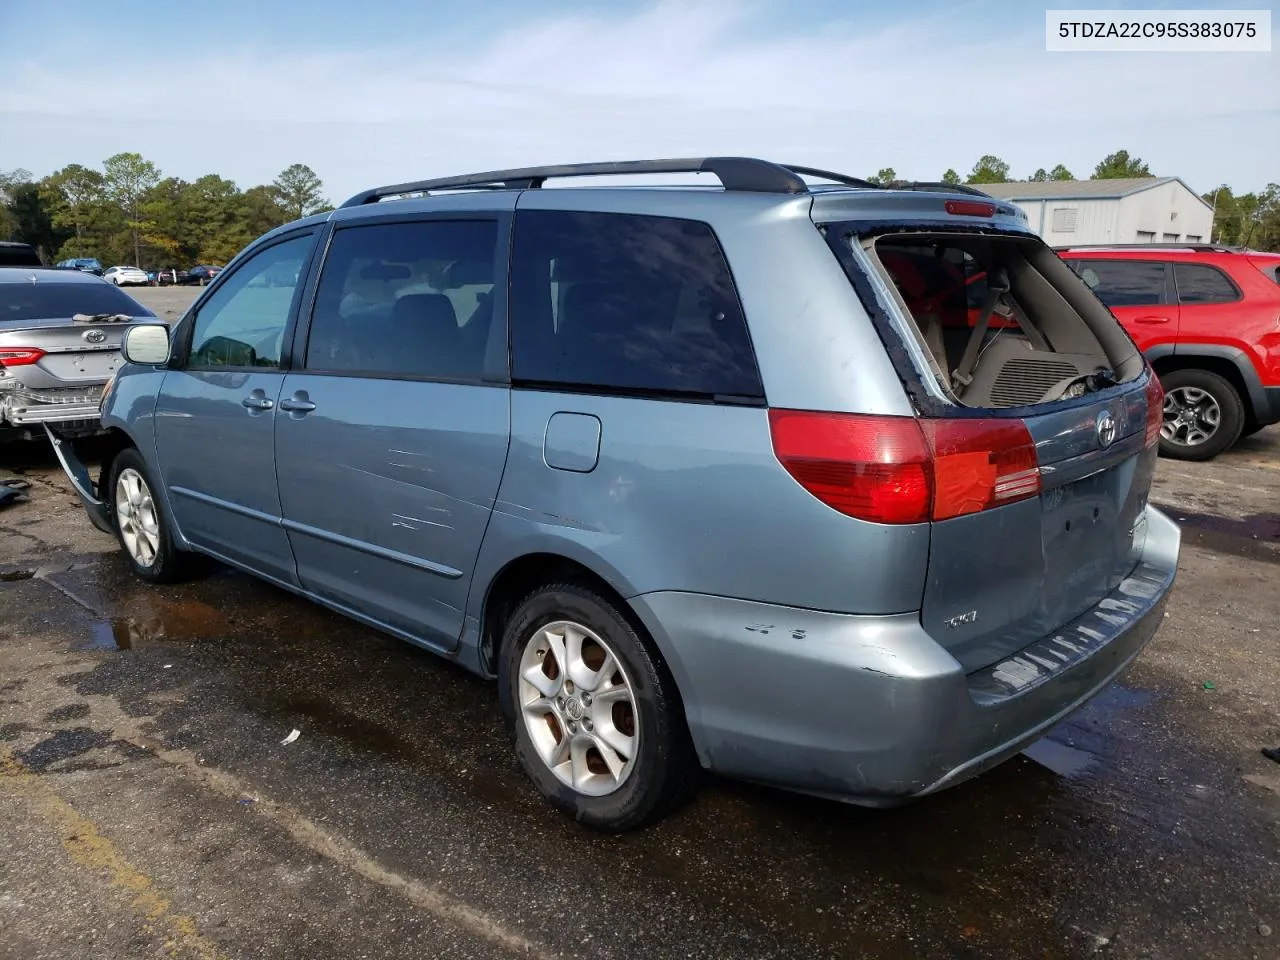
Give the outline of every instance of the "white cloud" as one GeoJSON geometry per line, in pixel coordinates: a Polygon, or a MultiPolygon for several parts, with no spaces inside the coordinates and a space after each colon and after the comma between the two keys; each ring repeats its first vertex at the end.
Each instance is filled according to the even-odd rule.
{"type": "Polygon", "coordinates": [[[275,49],[208,50],[178,57],[119,58],[93,74],[93,106],[84,105],[85,75],[51,59],[0,64],[0,128],[5,130],[7,161],[43,173],[72,161],[94,164],[119,149],[137,149],[169,173],[191,178],[212,170],[247,185],[268,180],[290,162],[307,162],[321,174],[335,200],[373,183],[531,163],[740,152],[866,174],[891,165],[903,176],[934,180],[949,166],[965,172],[980,154],[993,152],[1011,163],[1015,177],[1062,162],[1083,177],[1106,152],[1123,147],[1147,160],[1155,172],[1179,174],[1200,191],[1224,181],[1248,190],[1280,177],[1280,91],[1274,55],[1047,54],[1040,22],[1016,29],[993,22],[974,24],[971,5],[866,31],[853,24],[777,38],[753,30],[730,3],[660,3],[630,16],[571,16],[520,24],[486,42],[390,37],[383,48],[326,52],[275,49]],[[102,106],[128,105],[120,117],[105,116],[102,106]]]}

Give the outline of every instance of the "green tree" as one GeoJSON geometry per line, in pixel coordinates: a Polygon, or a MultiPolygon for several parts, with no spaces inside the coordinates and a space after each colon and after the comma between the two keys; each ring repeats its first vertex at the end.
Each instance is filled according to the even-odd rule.
{"type": "Polygon", "coordinates": [[[143,257],[147,266],[160,269],[189,266],[196,255],[189,247],[190,230],[186,221],[184,206],[185,192],[191,185],[178,177],[166,177],[144,194],[140,207],[144,227],[142,231],[143,257]]]}
{"type": "Polygon", "coordinates": [[[1148,168],[1147,164],[1137,157],[1130,157],[1127,150],[1120,150],[1107,156],[1096,166],[1091,179],[1145,178],[1153,176],[1148,168]]]}
{"type": "Polygon", "coordinates": [[[15,189],[31,181],[31,173],[23,168],[16,168],[10,172],[0,171],[0,239],[13,240],[17,229],[17,222],[12,207],[15,189]]]}
{"type": "Polygon", "coordinates": [[[289,215],[281,206],[277,189],[271,185],[260,185],[249,188],[241,195],[239,216],[246,233],[251,237],[257,237],[289,221],[289,215]]]}
{"type": "Polygon", "coordinates": [[[9,192],[10,201],[7,206],[13,222],[12,238],[30,244],[35,247],[45,261],[51,261],[55,253],[70,235],[70,231],[55,225],[50,207],[37,183],[28,182],[12,187],[9,192]]]}
{"type": "Polygon", "coordinates": [[[868,178],[869,182],[873,183],[880,186],[884,186],[896,180],[897,178],[896,172],[893,168],[889,167],[880,169],[874,176],[868,178]]]}
{"type": "Polygon", "coordinates": [[[160,182],[160,171],[149,161],[144,160],[140,154],[123,152],[108,158],[104,163],[104,177],[107,196],[118,205],[125,218],[125,223],[131,237],[134,264],[139,264],[142,259],[141,252],[142,234],[147,225],[142,218],[141,202],[144,195],[160,182]]]}
{"type": "Polygon", "coordinates": [[[184,227],[184,240],[194,252],[193,258],[200,262],[224,264],[252,239],[245,227],[241,214],[242,196],[235,183],[212,173],[199,178],[183,190],[182,204],[184,227]]]}
{"type": "Polygon", "coordinates": [[[328,204],[322,193],[322,182],[312,169],[305,164],[295,163],[280,173],[273,184],[277,192],[279,204],[286,212],[290,219],[300,219],[328,208],[328,204]]]}
{"type": "Polygon", "coordinates": [[[957,185],[961,183],[961,177],[954,169],[948,168],[941,177],[941,182],[954,185],[957,185]]]}
{"type": "Polygon", "coordinates": [[[1062,164],[1058,164],[1048,173],[1048,179],[1054,181],[1069,181],[1075,179],[1071,171],[1062,164]]]}
{"type": "Polygon", "coordinates": [[[95,221],[102,219],[105,196],[105,181],[101,173],[78,164],[70,164],[41,181],[40,189],[52,213],[54,226],[71,230],[76,240],[83,241],[95,221]]]}
{"type": "Polygon", "coordinates": [[[1050,176],[1048,172],[1045,168],[1038,168],[1033,175],[1029,178],[1029,182],[1044,182],[1049,180],[1050,176]]]}
{"type": "Polygon", "coordinates": [[[968,184],[980,184],[1008,182],[1010,178],[1010,169],[1008,164],[994,155],[984,155],[977,162],[967,180],[968,184]]]}

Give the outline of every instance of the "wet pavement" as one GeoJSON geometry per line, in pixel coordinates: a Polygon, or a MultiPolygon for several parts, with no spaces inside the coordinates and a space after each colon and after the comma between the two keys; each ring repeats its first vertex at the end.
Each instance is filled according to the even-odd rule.
{"type": "Polygon", "coordinates": [[[618,839],[589,834],[550,810],[523,780],[506,739],[492,687],[444,661],[239,574],[217,568],[188,585],[152,588],[134,580],[111,540],[93,530],[41,449],[0,452],[0,466],[27,466],[31,501],[0,512],[0,861],[0,957],[534,957],[1239,958],[1280,958],[1280,856],[1280,767],[1259,752],[1280,743],[1280,428],[1268,430],[1212,464],[1161,463],[1154,498],[1185,526],[1179,581],[1161,634],[1120,682],[1030,750],[979,779],[897,811],[874,812],[711,778],[688,807],[654,828],[618,839]]]}

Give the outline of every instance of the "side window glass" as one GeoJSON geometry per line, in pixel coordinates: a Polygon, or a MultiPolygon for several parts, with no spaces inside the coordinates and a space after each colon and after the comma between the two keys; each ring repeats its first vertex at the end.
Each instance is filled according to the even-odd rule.
{"type": "Polygon", "coordinates": [[[492,322],[497,222],[490,220],[404,222],[350,227],[335,231],[320,278],[308,338],[306,368],[315,371],[474,381],[482,376],[487,341],[492,322]]]}
{"type": "Polygon", "coordinates": [[[1141,261],[1121,261],[1091,260],[1080,264],[1078,271],[1081,278],[1107,307],[1116,307],[1158,305],[1165,302],[1165,265],[1159,262],[1141,261]]]}
{"type": "Polygon", "coordinates": [[[1239,299],[1239,293],[1233,283],[1218,269],[1206,265],[1183,263],[1174,263],[1174,277],[1178,292],[1180,304],[1207,304],[1231,302],[1239,299]]]}
{"type": "Polygon", "coordinates": [[[278,243],[258,253],[235,270],[200,308],[195,318],[190,355],[186,365],[190,368],[251,367],[279,368],[283,338],[294,293],[314,237],[308,234],[278,243]]]}
{"type": "Polygon", "coordinates": [[[516,214],[510,301],[513,378],[527,383],[675,395],[762,397],[763,392],[743,313],[729,268],[714,233],[706,223],[663,217],[552,211],[524,211],[516,214]]]}

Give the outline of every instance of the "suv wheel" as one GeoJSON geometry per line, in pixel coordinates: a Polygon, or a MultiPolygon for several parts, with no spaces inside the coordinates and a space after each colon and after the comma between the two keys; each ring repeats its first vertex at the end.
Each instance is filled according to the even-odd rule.
{"type": "Polygon", "coordinates": [[[529,778],[552,804],[590,827],[611,832],[634,829],[663,815],[690,794],[697,769],[678,695],[669,674],[618,606],[593,591],[574,584],[557,584],[535,590],[518,607],[505,628],[498,680],[504,709],[513,732],[517,757],[529,778]]]}
{"type": "Polygon", "coordinates": [[[191,555],[177,550],[172,541],[169,521],[160,502],[153,492],[154,488],[145,462],[137,450],[131,448],[120,452],[112,463],[107,492],[113,523],[127,559],[138,576],[155,583],[171,583],[183,579],[191,570],[194,559],[191,555]]]}
{"type": "Polygon", "coordinates": [[[1205,370],[1187,369],[1172,372],[1160,378],[1165,391],[1164,420],[1161,430],[1160,453],[1171,458],[1196,461],[1212,459],[1233,445],[1241,434],[1244,424],[1243,404],[1235,388],[1223,377],[1205,370]]]}

